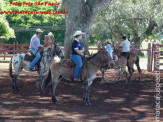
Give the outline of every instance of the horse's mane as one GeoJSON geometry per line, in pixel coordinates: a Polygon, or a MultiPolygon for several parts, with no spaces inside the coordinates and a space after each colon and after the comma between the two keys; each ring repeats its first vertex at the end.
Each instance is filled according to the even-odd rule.
{"type": "Polygon", "coordinates": [[[91,54],[93,55],[86,59],[89,60],[95,57],[99,52],[98,52],[94,54],[91,54]]]}

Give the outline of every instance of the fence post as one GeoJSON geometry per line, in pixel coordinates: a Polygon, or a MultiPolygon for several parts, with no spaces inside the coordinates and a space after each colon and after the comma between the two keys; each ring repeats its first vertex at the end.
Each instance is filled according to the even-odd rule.
{"type": "Polygon", "coordinates": [[[15,46],[16,46],[14,41],[13,46],[13,55],[15,55],[15,46]]]}
{"type": "Polygon", "coordinates": [[[152,70],[152,61],[153,57],[152,59],[151,47],[151,43],[148,43],[148,49],[147,54],[148,60],[147,67],[147,71],[151,72],[152,70]]]}
{"type": "Polygon", "coordinates": [[[16,42],[16,54],[18,51],[18,42],[16,42]]]}
{"type": "Polygon", "coordinates": [[[159,71],[160,70],[159,67],[159,62],[160,64],[159,60],[160,54],[159,47],[159,43],[155,43],[153,44],[153,48],[154,62],[154,71],[159,71]]]}

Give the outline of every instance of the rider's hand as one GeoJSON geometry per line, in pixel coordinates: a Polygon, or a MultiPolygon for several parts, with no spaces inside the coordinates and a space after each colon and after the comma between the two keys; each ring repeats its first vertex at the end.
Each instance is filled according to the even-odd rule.
{"type": "Polygon", "coordinates": [[[86,58],[90,57],[88,56],[90,55],[85,55],[86,58]]]}

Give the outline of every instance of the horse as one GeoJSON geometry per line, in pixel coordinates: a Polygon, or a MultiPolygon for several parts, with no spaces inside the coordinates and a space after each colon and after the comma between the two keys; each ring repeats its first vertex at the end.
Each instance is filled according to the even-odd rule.
{"type": "MultiPolygon", "coordinates": [[[[97,72],[101,67],[103,63],[108,63],[109,66],[112,67],[114,66],[114,62],[111,57],[109,53],[105,50],[102,50],[95,54],[91,57],[87,59],[86,63],[82,69],[82,75],[84,86],[84,92],[83,101],[86,106],[92,105],[91,104],[89,98],[90,87],[93,82],[93,81],[96,77],[97,72]]],[[[58,84],[62,78],[71,80],[70,78],[69,69],[70,71],[69,67],[64,67],[66,66],[61,65],[61,62],[53,62],[50,68],[49,74],[45,82],[47,82],[44,84],[48,84],[50,81],[51,78],[52,80],[51,79],[52,85],[52,100],[54,104],[57,104],[56,93],[56,88],[58,84]]]]}
{"type": "MultiPolygon", "coordinates": [[[[138,79],[140,82],[141,76],[141,71],[139,63],[139,58],[137,54],[133,52],[129,52],[128,51],[127,56],[123,56],[127,59],[127,65],[130,76],[129,74],[129,82],[133,74],[134,70],[133,68],[134,64],[136,65],[139,75],[138,76],[139,78],[138,79]]],[[[120,52],[119,48],[115,49],[117,48],[114,48],[113,54],[119,57],[120,56],[120,52]]]]}
{"type": "MultiPolygon", "coordinates": [[[[112,56],[115,57],[115,61],[114,59],[115,64],[113,68],[114,69],[116,70],[116,77],[113,83],[117,82],[119,80],[121,73],[122,70],[126,79],[125,82],[126,85],[128,82],[128,78],[126,70],[127,60],[125,57],[120,55],[121,56],[112,56]]],[[[109,69],[108,65],[106,64],[104,65],[103,65],[101,69],[102,75],[102,79],[100,83],[102,84],[106,82],[110,82],[106,80],[104,76],[105,74],[106,69],[108,68],[109,69]]]]}
{"type": "MultiPolygon", "coordinates": [[[[46,76],[49,70],[50,66],[50,65],[54,59],[55,54],[56,55],[62,58],[64,58],[64,56],[60,47],[58,44],[54,43],[53,46],[51,46],[47,48],[43,51],[42,52],[40,60],[39,60],[35,66],[35,70],[33,70],[38,72],[38,75],[36,85],[36,94],[40,93],[39,92],[39,90],[43,91],[44,86],[43,81],[45,80],[45,76],[46,76]]],[[[28,71],[32,71],[30,69],[30,64],[32,60],[33,60],[35,56],[34,56],[31,51],[31,55],[27,53],[20,53],[13,56],[10,61],[9,68],[9,74],[12,80],[12,88],[15,92],[16,91],[20,92],[19,88],[18,90],[17,79],[18,77],[20,72],[24,69],[28,71]],[[14,70],[15,71],[13,74],[12,64],[14,68],[14,70]]]]}

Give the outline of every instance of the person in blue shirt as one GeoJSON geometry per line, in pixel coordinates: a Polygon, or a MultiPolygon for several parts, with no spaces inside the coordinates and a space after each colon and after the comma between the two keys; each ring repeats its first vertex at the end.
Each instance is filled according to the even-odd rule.
{"type": "MultiPolygon", "coordinates": [[[[71,56],[72,62],[73,60],[76,65],[74,72],[74,79],[75,81],[79,81],[78,76],[82,67],[83,63],[82,65],[82,56],[84,56],[84,47],[82,43],[81,42],[83,33],[84,35],[85,33],[84,34],[83,32],[79,30],[78,32],[77,30],[73,36],[74,38],[75,36],[75,38],[72,44],[71,53],[70,58],[71,56]]],[[[87,54],[86,57],[88,57],[87,54]]]]}
{"type": "Polygon", "coordinates": [[[36,63],[37,63],[41,56],[40,55],[39,51],[38,50],[41,45],[40,44],[40,37],[43,32],[41,29],[37,29],[36,32],[36,34],[31,38],[30,45],[31,52],[36,56],[33,60],[30,65],[30,70],[33,70],[34,67],[36,63]]]}
{"type": "Polygon", "coordinates": [[[111,40],[109,38],[107,41],[107,50],[110,55],[112,58],[113,59],[112,51],[111,40]]]}

